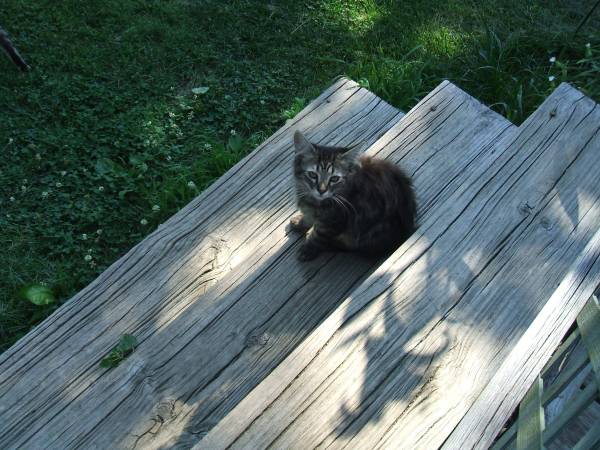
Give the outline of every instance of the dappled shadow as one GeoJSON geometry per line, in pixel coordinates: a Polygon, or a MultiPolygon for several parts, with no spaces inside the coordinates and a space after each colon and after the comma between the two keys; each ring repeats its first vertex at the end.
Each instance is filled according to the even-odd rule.
{"type": "MultiPolygon", "coordinates": [[[[339,414],[331,436],[351,439],[371,424],[390,421],[390,413],[399,417],[423,406],[420,401],[430,396],[445,395],[456,405],[466,405],[469,399],[461,398],[461,387],[473,380],[467,378],[445,392],[435,385],[435,373],[452,370],[465,360],[464,350],[458,347],[458,332],[475,336],[471,341],[505,343],[491,361],[497,367],[510,348],[504,324],[511,322],[512,343],[538,312],[538,305],[523,306],[520,317],[514,318],[510,299],[550,293],[556,280],[551,277],[534,283],[511,272],[514,254],[542,257],[553,269],[547,273],[562,274],[573,255],[560,248],[585,215],[578,201],[577,183],[562,183],[556,192],[570,192],[546,219],[550,227],[535,228],[542,238],[529,248],[511,249],[511,245],[528,224],[539,219],[535,204],[555,193],[548,185],[530,211],[519,209],[523,216],[514,216],[517,206],[505,203],[497,195],[481,217],[503,214],[494,233],[485,227],[477,214],[461,229],[454,225],[454,212],[438,216],[439,222],[426,221],[415,237],[398,251],[396,260],[374,274],[379,292],[354,291],[382,263],[350,254],[327,254],[310,263],[298,263],[294,257],[300,237],[285,233],[285,224],[294,211],[292,193],[279,188],[290,180],[286,162],[278,172],[271,171],[278,160],[291,161],[291,133],[281,133],[273,141],[286,143],[254,172],[256,179],[269,179],[268,183],[247,182],[234,194],[248,200],[236,211],[227,210],[227,204],[211,204],[211,193],[228,189],[238,175],[253,167],[247,160],[152,235],[152,246],[134,248],[127,258],[137,261],[125,278],[117,275],[119,263],[112,267],[53,319],[59,327],[45,355],[36,355],[37,361],[56,356],[56,373],[76,376],[40,411],[29,411],[30,427],[47,411],[53,414],[47,423],[35,424],[40,435],[53,433],[48,447],[88,445],[108,447],[117,439],[129,447],[190,448],[223,418],[338,306],[345,309],[344,323],[353,323],[368,306],[373,319],[348,336],[342,346],[359,346],[363,363],[352,389],[354,397],[340,399],[339,414]],[[90,361],[109,349],[121,331],[133,332],[142,345],[119,367],[109,372],[98,368],[94,360],[84,374],[69,363],[79,353],[89,352],[90,361]],[[71,355],[52,355],[52,351],[64,342],[71,355]],[[190,210],[205,208],[197,222],[190,222],[190,210]],[[93,300],[102,289],[106,289],[101,311],[93,300]],[[497,272],[510,281],[501,286],[492,282],[497,272]],[[63,440],[73,426],[80,427],[68,443],[63,440]],[[142,278],[147,267],[154,267],[155,278],[142,278]],[[480,243],[469,239],[482,233],[485,237],[480,243]],[[571,219],[570,225],[559,220],[562,213],[571,219]],[[477,305],[489,296],[496,301],[477,305]],[[120,322],[132,321],[123,330],[120,322]],[[71,423],[77,412],[78,425],[71,423]],[[104,330],[94,328],[102,322],[104,330]]],[[[348,131],[343,129],[319,136],[323,143],[343,143],[348,131]]],[[[50,376],[31,390],[56,389],[50,376]]],[[[404,163],[413,174],[419,169],[408,157],[404,163]]],[[[311,131],[317,136],[322,123],[315,118],[311,131]]],[[[4,425],[18,432],[17,417],[4,425]]],[[[589,192],[590,199],[597,199],[597,192],[589,192]]]]}
{"type": "MultiPolygon", "coordinates": [[[[22,445],[54,429],[47,446],[65,446],[65,430],[72,429],[71,416],[60,412],[81,410],[78,430],[70,432],[71,444],[110,446],[118,435],[125,446],[150,446],[156,433],[172,426],[170,445],[191,446],[216,418],[221,417],[236,404],[236,397],[250,390],[333,309],[370,267],[372,262],[354,260],[351,270],[336,273],[333,254],[309,264],[299,264],[294,257],[299,236],[286,234],[285,227],[295,208],[289,181],[293,156],[291,130],[276,133],[266,146],[241,163],[109,269],[43,325],[3,356],[6,363],[15,362],[0,381],[17,392],[26,381],[15,374],[34,359],[38,370],[53,374],[28,391],[30,395],[54,393],[54,402],[34,411],[35,404],[5,403],[14,410],[10,419],[4,422],[4,429],[22,445]],[[80,356],[85,353],[92,359],[107,353],[122,332],[134,333],[141,345],[120,367],[109,371],[99,368],[96,361],[77,379],[62,377],[80,371],[80,356]],[[19,346],[34,348],[48,336],[54,337],[41,353],[18,358],[19,346]],[[97,396],[96,408],[88,411],[89,395],[97,396]],[[31,430],[31,434],[14,433],[20,426],[31,430]],[[338,283],[328,283],[334,274],[338,283]],[[123,412],[136,423],[124,419],[123,412]]],[[[336,95],[343,95],[345,109],[338,112],[340,99],[323,98],[319,109],[301,124],[315,140],[329,144],[351,145],[357,136],[368,146],[397,120],[397,112],[354,86],[345,89],[342,81],[336,95]],[[378,119],[365,118],[375,107],[378,119]]],[[[350,255],[339,255],[337,261],[353,261],[350,255]]]]}
{"type": "MultiPolygon", "coordinates": [[[[352,436],[368,422],[378,422],[386,410],[373,397],[385,391],[386,402],[401,402],[405,400],[408,408],[409,400],[419,388],[421,382],[434,376],[438,357],[449,348],[450,339],[447,335],[443,344],[432,351],[422,351],[409,348],[407,340],[402,343],[402,337],[409,339],[417,335],[419,331],[411,330],[408,336],[403,331],[411,329],[410,324],[417,312],[413,310],[422,306],[413,303],[399,310],[390,290],[385,296],[382,308],[383,319],[368,324],[366,328],[350,336],[342,345],[350,345],[360,339],[365,361],[361,377],[360,392],[351,404],[343,400],[340,409],[341,420],[334,431],[341,436],[352,436]],[[391,381],[403,367],[411,367],[403,373],[402,389],[393,389],[391,381]],[[391,350],[394,354],[392,363],[381,364],[383,360],[391,350]],[[391,349],[392,339],[396,341],[392,351],[391,349]]],[[[379,282],[388,285],[394,281],[384,273],[379,282]]]]}
{"type": "MultiPolygon", "coordinates": [[[[387,428],[393,433],[409,432],[393,425],[400,418],[422,414],[424,427],[445,411],[431,411],[431,401],[438,398],[451,408],[465,409],[488,379],[477,375],[479,359],[487,361],[489,371],[499,366],[514,343],[539,312],[540,304],[515,305],[511,300],[548,296],[571,263],[575,248],[567,245],[574,226],[560,217],[575,217],[587,227],[598,219],[594,179],[572,179],[578,172],[565,170],[558,185],[543,185],[543,177],[513,178],[494,192],[484,192],[489,201],[461,212],[451,205],[424,218],[418,232],[373,274],[380,263],[350,254],[327,254],[310,263],[298,263],[294,257],[300,237],[285,232],[287,221],[294,212],[292,193],[286,189],[265,189],[265,184],[251,183],[235,193],[249,199],[234,211],[227,211],[227,204],[211,204],[211,194],[227,187],[227,177],[150,237],[153,244],[134,248],[128,258],[137,261],[126,278],[112,277],[119,267],[112,268],[53,320],[63,322],[55,343],[37,358],[51,357],[67,373],[75,372],[71,358],[93,346],[92,357],[108,350],[120,332],[120,321],[131,320],[125,331],[137,335],[142,345],[118,368],[108,371],[95,367],[73,381],[48,408],[55,414],[47,423],[40,423],[39,436],[56,429],[49,447],[88,445],[106,447],[118,440],[123,447],[190,448],[215,426],[336,308],[343,308],[342,334],[350,326],[357,328],[339,346],[360,369],[354,384],[334,386],[342,391],[336,418],[323,420],[328,434],[322,439],[361,440],[371,424],[387,428]],[[525,209],[505,194],[508,187],[517,182],[546,187],[546,193],[525,209]],[[590,186],[589,201],[585,209],[578,203],[546,205],[559,192],[571,189],[581,190],[580,186],[590,186]],[[78,333],[81,337],[69,345],[72,355],[61,358],[51,352],[62,340],[78,333]],[[533,271],[538,257],[547,265],[544,279],[519,275],[524,265],[533,271]],[[73,410],[78,412],[78,430],[66,443],[60,432],[68,433],[73,410]],[[530,248],[512,247],[522,232],[535,234],[530,248]],[[101,285],[107,295],[100,311],[90,300],[101,285]],[[452,386],[437,384],[458,373],[464,376],[452,386]],[[150,264],[156,278],[139,279],[150,264]],[[536,226],[543,213],[551,227],[536,226]],[[93,329],[101,323],[108,327],[105,335],[93,329]],[[468,377],[458,369],[466,365],[472,369],[468,377]],[[204,214],[190,222],[196,208],[204,214]],[[80,335],[93,336],[96,342],[88,342],[80,335]],[[507,282],[493,283],[495,276],[507,282]],[[469,396],[462,395],[469,384],[469,396]]],[[[289,180],[288,164],[291,160],[291,132],[287,132],[275,139],[285,143],[278,149],[265,150],[259,167],[274,169],[273,161],[282,158],[281,180],[265,178],[267,186],[289,180]]],[[[410,154],[402,162],[413,175],[422,164],[410,154]]],[[[30,389],[56,389],[52,377],[30,389]]],[[[39,421],[47,408],[28,412],[27,420],[39,421]]],[[[322,143],[339,140],[338,129],[330,135],[321,135],[322,143]]],[[[590,151],[585,159],[570,167],[596,164],[590,151]]],[[[414,181],[423,201],[424,186],[417,176],[414,181]]],[[[4,425],[14,431],[19,415],[4,425]]],[[[424,129],[425,141],[431,142],[432,129],[424,129]]],[[[248,160],[233,171],[252,166],[248,160]]],[[[320,432],[316,426],[304,433],[320,432]]],[[[444,427],[457,425],[448,419],[444,427]]]]}

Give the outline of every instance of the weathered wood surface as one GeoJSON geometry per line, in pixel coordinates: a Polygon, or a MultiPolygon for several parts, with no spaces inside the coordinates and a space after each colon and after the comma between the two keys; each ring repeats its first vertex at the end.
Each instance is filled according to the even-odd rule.
{"type": "MultiPolygon", "coordinates": [[[[572,418],[562,430],[555,434],[553,438],[545,443],[545,448],[549,450],[570,450],[576,447],[580,440],[591,431],[598,430],[598,425],[600,422],[600,404],[596,401],[592,401],[590,404],[572,418]]],[[[590,369],[585,380],[575,380],[580,382],[575,384],[575,389],[571,392],[564,405],[561,412],[566,410],[575,403],[584,390],[590,383],[594,383],[593,376],[590,369]]],[[[592,442],[591,448],[595,448],[600,444],[592,442]]],[[[550,428],[553,424],[548,420],[550,428]]],[[[600,442],[600,436],[596,439],[600,442]]]]}
{"type": "Polygon", "coordinates": [[[600,274],[600,184],[596,181],[600,168],[600,107],[564,83],[530,116],[493,165],[483,172],[475,171],[393,256],[389,258],[199,443],[196,448],[311,448],[316,447],[383,448],[487,448],[523,396],[594,289],[600,274]]]}
{"type": "MultiPolygon", "coordinates": [[[[100,278],[0,358],[0,447],[11,448],[42,441],[49,448],[92,447],[190,447],[273,369],[374,268],[375,262],[348,255],[327,255],[310,264],[299,264],[294,257],[298,237],[286,234],[285,224],[295,210],[290,186],[293,128],[308,131],[310,138],[329,144],[363,141],[366,147],[401,117],[398,112],[352,82],[342,80],[281,131],[106,272],[100,278]],[[98,362],[124,331],[137,335],[142,345],[116,370],[99,369],[98,362]]],[[[509,138],[515,127],[449,83],[444,83],[410,113],[410,120],[391,129],[369,150],[403,163],[415,176],[425,217],[435,204],[442,204],[464,180],[474,160],[492,162],[498,155],[491,151],[490,142],[509,138]]]]}
{"type": "MultiPolygon", "coordinates": [[[[238,289],[237,299],[248,286],[257,281],[253,273],[263,274],[282,257],[276,250],[289,245],[283,227],[294,210],[290,185],[293,130],[300,127],[321,143],[346,145],[358,142],[370,145],[400,119],[400,112],[352,81],[341,79],[260,147],[233,168],[202,194],[108,269],[96,280],[0,357],[0,448],[19,448],[41,442],[47,447],[64,448],[88,444],[98,437],[100,442],[118,442],[131,447],[136,439],[130,432],[141,436],[149,429],[148,436],[160,427],[158,421],[176,416],[194,390],[207,384],[215,374],[205,370],[214,354],[223,350],[221,357],[233,357],[240,351],[229,348],[232,341],[245,343],[246,337],[234,334],[190,343],[196,335],[205,336],[217,318],[234,305],[226,294],[238,289]],[[141,343],[136,353],[117,369],[107,371],[97,365],[124,332],[133,333],[141,343]]],[[[317,264],[289,275],[290,288],[311,278],[318,269],[317,264]]],[[[257,304],[256,316],[242,318],[259,324],[268,319],[257,304]]],[[[266,289],[261,296],[268,299],[272,294],[266,289]]],[[[256,352],[257,347],[246,340],[247,346],[256,352]]]]}
{"type": "MultiPolygon", "coordinates": [[[[544,409],[544,421],[546,425],[543,434],[544,449],[553,450],[563,450],[575,448],[591,448],[583,446],[577,447],[577,443],[590,431],[599,429],[593,425],[600,423],[600,404],[592,398],[586,403],[581,400],[586,398],[587,385],[592,381],[592,369],[588,352],[582,338],[581,330],[578,326],[560,344],[540,374],[544,387],[541,402],[544,409]]],[[[597,298],[594,294],[587,302],[577,317],[577,324],[588,322],[587,330],[600,330],[600,310],[597,305],[597,298]]],[[[518,419],[493,443],[492,450],[504,450],[517,448],[516,444],[517,428],[520,428],[521,411],[518,412],[518,419]]],[[[585,340],[594,344],[600,341],[600,337],[585,340]]],[[[597,436],[600,441],[600,431],[597,436]]],[[[520,406],[521,410],[525,399],[520,406]]]]}

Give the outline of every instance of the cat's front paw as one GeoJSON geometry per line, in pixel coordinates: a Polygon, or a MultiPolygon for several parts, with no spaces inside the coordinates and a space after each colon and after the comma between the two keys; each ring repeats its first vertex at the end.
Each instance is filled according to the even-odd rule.
{"type": "Polygon", "coordinates": [[[301,214],[297,214],[291,218],[289,223],[290,227],[293,231],[304,233],[311,227],[307,225],[303,215],[301,214]]]}
{"type": "Polygon", "coordinates": [[[303,262],[310,261],[314,259],[319,255],[320,251],[318,248],[311,245],[304,244],[298,249],[297,258],[298,260],[303,262]]]}

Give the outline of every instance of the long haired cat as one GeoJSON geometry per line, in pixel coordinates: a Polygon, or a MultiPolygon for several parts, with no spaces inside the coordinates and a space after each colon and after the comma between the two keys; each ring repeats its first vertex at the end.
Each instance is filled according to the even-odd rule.
{"type": "Polygon", "coordinates": [[[297,130],[294,135],[295,154],[294,173],[297,201],[300,213],[292,218],[290,224],[293,230],[307,234],[304,242],[300,248],[298,258],[302,261],[312,260],[325,250],[347,250],[376,255],[386,254],[394,250],[412,234],[416,226],[416,201],[410,178],[398,167],[390,162],[365,156],[359,157],[355,150],[341,147],[322,146],[311,143],[297,130]]]}

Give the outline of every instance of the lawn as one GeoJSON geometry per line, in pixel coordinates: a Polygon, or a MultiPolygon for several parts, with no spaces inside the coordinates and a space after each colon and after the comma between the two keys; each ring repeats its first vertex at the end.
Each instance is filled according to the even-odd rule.
{"type": "Polygon", "coordinates": [[[0,57],[0,302],[0,351],[5,349],[84,286],[304,106],[339,75],[350,76],[400,109],[407,110],[446,77],[517,124],[524,120],[561,81],[571,82],[598,101],[600,92],[600,9],[575,34],[575,30],[597,1],[451,0],[446,1],[336,0],[295,1],[205,0],[114,0],[96,1],[2,0],[0,22],[34,70],[20,74],[7,58],[0,57]]]}

